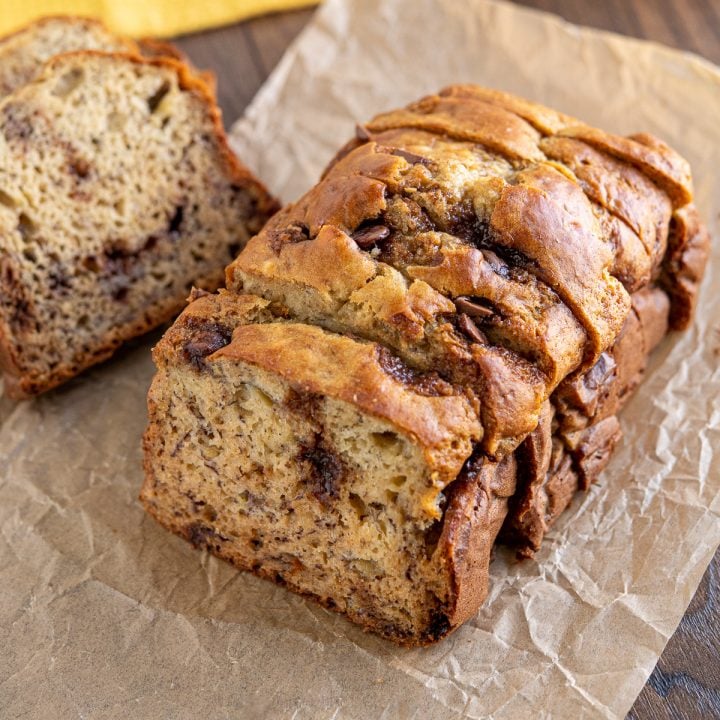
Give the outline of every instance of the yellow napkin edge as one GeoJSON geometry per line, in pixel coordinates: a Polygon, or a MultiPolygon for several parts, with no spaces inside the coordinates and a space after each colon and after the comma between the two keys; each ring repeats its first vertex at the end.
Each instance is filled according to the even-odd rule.
{"type": "Polygon", "coordinates": [[[264,14],[307,7],[317,4],[318,0],[210,0],[183,2],[175,0],[64,0],[2,0],[3,10],[0,14],[0,36],[16,31],[31,22],[47,15],[73,15],[91,17],[103,21],[114,33],[136,37],[170,37],[208,29],[236,22],[264,14]]]}

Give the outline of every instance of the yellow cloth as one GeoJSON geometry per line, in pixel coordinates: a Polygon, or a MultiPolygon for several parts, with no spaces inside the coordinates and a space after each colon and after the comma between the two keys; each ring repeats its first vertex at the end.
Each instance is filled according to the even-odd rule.
{"type": "Polygon", "coordinates": [[[242,20],[260,14],[315,5],[319,0],[0,0],[0,36],[13,31],[44,15],[72,14],[98,18],[115,32],[135,37],[151,36],[156,37],[166,37],[205,29],[242,20]]]}

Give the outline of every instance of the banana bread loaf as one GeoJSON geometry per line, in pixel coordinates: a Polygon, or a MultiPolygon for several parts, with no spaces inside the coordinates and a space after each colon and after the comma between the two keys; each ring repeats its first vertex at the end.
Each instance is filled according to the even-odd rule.
{"type": "Polygon", "coordinates": [[[403,109],[378,116],[338,153],[318,184],[297,202],[279,211],[227,269],[227,291],[215,296],[196,296],[154,352],[158,370],[150,391],[142,503],[164,526],[237,565],[315,599],[385,637],[409,645],[435,642],[473,615],[486,596],[491,548],[498,535],[529,556],[575,493],[597,479],[620,435],[616,412],[641,379],[647,355],[670,328],[681,329],[690,321],[709,241],[694,209],[688,163],[652,136],[616,137],[519,98],[473,86],[454,86],[403,109]]]}
{"type": "Polygon", "coordinates": [[[56,56],[34,82],[17,89],[0,102],[0,361],[9,394],[19,396],[43,392],[111,354],[124,341],[167,321],[179,310],[192,284],[214,289],[222,283],[224,267],[276,209],[275,201],[237,160],[228,147],[217,108],[204,83],[190,74],[184,64],[165,59],[143,60],[139,56],[86,51],[56,56]]]}

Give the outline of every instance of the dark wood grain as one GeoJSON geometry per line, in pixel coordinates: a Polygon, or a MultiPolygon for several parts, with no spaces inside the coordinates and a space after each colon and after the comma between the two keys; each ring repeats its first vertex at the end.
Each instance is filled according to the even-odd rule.
{"type": "Polygon", "coordinates": [[[256,18],[243,23],[179,38],[176,42],[198,67],[214,71],[218,78],[218,101],[223,113],[226,126],[230,126],[242,113],[291,42],[301,30],[312,15],[313,10],[301,10],[256,18]]]}
{"type": "MultiPolygon", "coordinates": [[[[668,644],[651,677],[628,715],[628,720],[686,720],[720,718],[720,550],[707,571],[677,631],[668,644]]],[[[218,97],[228,125],[238,118],[291,42],[311,16],[312,11],[304,10],[263,17],[229,27],[179,38],[178,43],[199,67],[212,69],[218,75],[218,97]]],[[[569,21],[648,39],[698,53],[720,64],[720,0],[519,0],[519,4],[559,14],[569,21]]]]}

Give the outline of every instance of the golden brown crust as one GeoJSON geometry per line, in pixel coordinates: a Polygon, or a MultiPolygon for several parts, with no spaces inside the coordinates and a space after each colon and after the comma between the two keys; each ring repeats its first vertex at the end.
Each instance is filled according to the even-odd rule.
{"type": "Polygon", "coordinates": [[[490,224],[500,245],[521,253],[537,266],[537,275],[552,288],[581,322],[590,340],[586,353],[592,363],[608,345],[608,340],[616,337],[629,310],[629,298],[619,282],[607,272],[612,260],[611,249],[596,235],[590,203],[578,186],[552,167],[539,165],[533,169],[517,173],[516,184],[504,187],[491,215],[490,224]]]}
{"type": "Polygon", "coordinates": [[[443,635],[456,628],[476,614],[479,606],[488,594],[489,570],[492,549],[506,514],[508,500],[515,491],[517,470],[515,455],[509,455],[499,462],[492,462],[482,457],[469,462],[448,494],[448,506],[445,513],[439,546],[448,566],[452,591],[450,595],[451,600],[446,610],[447,627],[443,635]]]}
{"type": "Polygon", "coordinates": [[[620,436],[616,413],[639,382],[648,355],[671,326],[682,326],[690,318],[707,254],[707,236],[694,211],[688,164],[659,140],[645,135],[622,138],[589,127],[571,117],[501,92],[461,84],[369,121],[337,154],[314,189],[278,213],[226,271],[231,293],[254,293],[267,299],[285,321],[247,325],[235,331],[233,342],[211,356],[256,364],[314,394],[340,397],[368,413],[379,413],[426,444],[432,441],[419,405],[383,385],[371,348],[383,347],[416,371],[438,373],[455,392],[464,389],[462,418],[455,420],[459,439],[483,434],[470,453],[463,447],[464,467],[444,489],[447,501],[437,542],[443,602],[425,628],[410,637],[366,617],[349,616],[367,628],[404,644],[424,644],[441,637],[472,616],[486,595],[490,552],[499,528],[529,556],[578,489],[586,488],[602,470],[620,436]]]}
{"type": "Polygon", "coordinates": [[[137,40],[137,45],[142,56],[148,58],[168,58],[184,64],[192,69],[201,81],[205,83],[214,98],[217,98],[217,77],[212,71],[206,70],[199,70],[194,66],[186,54],[179,49],[176,45],[168,41],[155,38],[144,37],[137,40]]]}
{"type": "Polygon", "coordinates": [[[650,354],[668,331],[669,301],[665,291],[651,286],[632,294],[633,309],[615,343],[588,372],[567,378],[552,395],[537,427],[526,439],[518,451],[518,490],[510,503],[510,509],[502,530],[502,540],[517,547],[519,557],[530,557],[538,550],[545,534],[572,499],[577,490],[595,480],[607,461],[618,438],[616,415],[640,383],[650,354]],[[598,425],[603,432],[596,433],[598,425]]]}
{"type": "Polygon", "coordinates": [[[675,208],[693,202],[693,187],[689,165],[685,159],[659,140],[647,134],[637,135],[627,138],[613,135],[585,126],[578,126],[564,130],[561,134],[582,140],[639,169],[668,194],[675,208]]]}
{"type": "Polygon", "coordinates": [[[539,133],[521,118],[496,105],[479,101],[470,103],[464,98],[430,96],[404,109],[393,111],[378,116],[365,125],[369,132],[381,132],[394,129],[413,128],[456,139],[480,144],[513,160],[542,160],[543,156],[538,147],[539,133]]]}
{"type": "Polygon", "coordinates": [[[543,134],[550,135],[558,132],[568,125],[575,125],[578,121],[569,116],[506,92],[467,84],[460,84],[447,87],[437,93],[441,96],[457,98],[476,99],[502,108],[517,115],[530,124],[543,134]]]}
{"type": "Polygon", "coordinates": [[[498,346],[518,369],[526,358],[537,365],[546,387],[537,393],[534,374],[512,370],[502,375],[518,389],[514,397],[525,399],[509,412],[491,407],[479,410],[486,423],[485,449],[494,454],[513,447],[518,431],[517,417],[528,418],[529,429],[537,422],[541,405],[564,376],[579,369],[589,369],[615,341],[630,310],[630,294],[657,277],[664,262],[667,281],[678,287],[670,294],[678,308],[673,317],[682,318],[691,306],[705,254],[699,231],[691,235],[697,241],[680,240],[687,209],[676,210],[676,247],[684,247],[685,260],[668,265],[666,249],[672,205],[688,200],[691,188],[686,163],[665,145],[646,136],[622,139],[582,125],[572,118],[503,93],[467,86],[454,86],[400,110],[377,116],[335,157],[319,184],[276,216],[227,270],[228,287],[266,294],[306,321],[379,339],[413,365],[423,357],[452,383],[464,383],[479,398],[493,382],[484,359],[498,346]],[[465,312],[449,313],[440,301],[421,319],[382,312],[409,291],[389,281],[388,265],[408,282],[421,280],[453,303],[481,302],[483,315],[467,319],[465,312]],[[385,330],[367,321],[367,307],[385,324],[385,330]],[[462,175],[453,174],[458,164],[467,168],[462,175]],[[334,265],[343,265],[344,274],[334,272],[334,265]]]}
{"type": "Polygon", "coordinates": [[[235,331],[231,343],[207,358],[208,362],[229,359],[257,365],[283,378],[303,393],[320,394],[352,404],[366,414],[391,421],[398,429],[415,437],[420,444],[427,447],[428,461],[438,471],[445,482],[455,477],[470,453],[471,446],[481,438],[482,429],[466,399],[459,391],[444,387],[445,394],[436,396],[417,393],[412,383],[403,382],[399,373],[389,371],[383,367],[382,348],[372,343],[361,343],[346,337],[329,333],[313,326],[293,323],[270,323],[239,326],[235,331]]]}
{"type": "Polygon", "coordinates": [[[688,205],[678,210],[673,214],[668,251],[664,261],[663,273],[660,281],[670,298],[671,306],[670,325],[673,330],[682,330],[688,327],[692,319],[697,302],[699,287],[703,277],[710,250],[710,236],[693,205],[688,205]]]}
{"type": "Polygon", "coordinates": [[[618,159],[638,168],[670,196],[676,207],[692,202],[693,189],[690,169],[687,161],[659,139],[647,133],[639,133],[626,137],[617,136],[586,125],[572,117],[504,92],[468,85],[457,85],[446,88],[438,94],[443,97],[473,100],[492,104],[516,114],[546,136],[555,135],[579,139],[618,159]]]}

